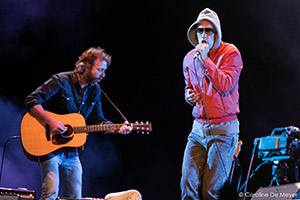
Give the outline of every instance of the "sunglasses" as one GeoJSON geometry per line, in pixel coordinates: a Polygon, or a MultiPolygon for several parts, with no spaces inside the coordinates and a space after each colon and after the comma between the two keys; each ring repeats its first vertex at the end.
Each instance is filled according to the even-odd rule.
{"type": "Polygon", "coordinates": [[[197,34],[201,34],[201,36],[204,32],[209,36],[210,36],[216,32],[214,29],[210,28],[196,28],[195,30],[197,34]]]}

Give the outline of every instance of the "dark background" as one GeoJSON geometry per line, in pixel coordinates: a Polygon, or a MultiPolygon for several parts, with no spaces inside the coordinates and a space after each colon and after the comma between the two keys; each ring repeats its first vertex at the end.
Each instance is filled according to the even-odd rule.
{"type": "MultiPolygon", "coordinates": [[[[177,1],[165,0],[161,1],[113,0],[43,0],[0,0],[0,64],[1,70],[0,115],[0,147],[1,153],[6,140],[11,136],[20,134],[21,119],[26,111],[23,104],[24,98],[55,73],[72,70],[79,55],[88,48],[100,46],[113,56],[112,64],[107,71],[106,78],[101,82],[101,86],[130,121],[150,121],[153,125],[152,135],[140,135],[133,133],[127,136],[103,135],[90,134],[85,150],[80,154],[84,170],[83,179],[83,197],[104,197],[107,193],[137,188],[145,199],[180,199],[180,186],[181,164],[187,136],[190,132],[193,119],[191,115],[191,107],[184,102],[183,89],[182,60],[186,53],[193,48],[189,43],[186,36],[187,29],[196,19],[200,11],[207,7],[217,12],[221,21],[223,41],[235,44],[242,54],[244,66],[240,79],[240,138],[244,143],[239,158],[244,171],[243,182],[249,166],[254,138],[269,135],[274,128],[290,125],[300,126],[299,103],[300,98],[299,83],[299,69],[300,2],[296,0],[213,1],[177,1]]],[[[1,186],[14,188],[23,187],[40,192],[40,176],[37,164],[23,157],[21,141],[13,140],[7,145],[1,186]]],[[[255,192],[259,187],[268,185],[271,179],[271,165],[263,166],[249,184],[249,191],[255,192]]],[[[117,123],[124,121],[105,98],[102,98],[106,118],[117,123]]],[[[253,165],[261,163],[256,159],[253,165]]]]}

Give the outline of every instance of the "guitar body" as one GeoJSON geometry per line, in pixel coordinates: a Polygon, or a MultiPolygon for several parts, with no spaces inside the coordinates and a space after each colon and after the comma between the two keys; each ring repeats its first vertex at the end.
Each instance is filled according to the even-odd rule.
{"type": "Polygon", "coordinates": [[[48,128],[45,123],[41,122],[30,113],[26,113],[22,120],[21,127],[21,140],[24,148],[27,153],[34,156],[43,156],[48,154],[54,151],[64,147],[80,147],[84,145],[86,141],[87,137],[87,132],[78,133],[74,134],[72,127],[77,126],[87,126],[84,118],[81,114],[75,113],[61,115],[46,111],[50,114],[50,115],[61,122],[68,127],[68,134],[66,138],[62,138],[61,135],[53,135],[49,133],[48,128]]]}

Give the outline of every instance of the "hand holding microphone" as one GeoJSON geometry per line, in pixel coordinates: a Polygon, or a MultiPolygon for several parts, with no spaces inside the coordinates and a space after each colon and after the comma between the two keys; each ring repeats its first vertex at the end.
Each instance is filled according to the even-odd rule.
{"type": "Polygon", "coordinates": [[[202,41],[202,43],[199,43],[196,47],[196,53],[194,58],[195,58],[199,56],[199,57],[203,63],[205,62],[208,57],[209,47],[208,43],[206,41],[202,41]]]}

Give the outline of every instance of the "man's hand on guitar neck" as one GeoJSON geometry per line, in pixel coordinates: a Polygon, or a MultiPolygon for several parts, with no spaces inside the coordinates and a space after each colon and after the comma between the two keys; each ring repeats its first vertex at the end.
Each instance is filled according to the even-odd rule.
{"type": "Polygon", "coordinates": [[[128,134],[132,131],[133,127],[134,126],[130,125],[128,121],[125,121],[121,127],[118,132],[120,134],[125,134],[123,135],[128,134]]]}
{"type": "MultiPolygon", "coordinates": [[[[125,121],[122,126],[121,126],[119,130],[113,130],[107,131],[105,132],[109,134],[112,133],[118,133],[124,135],[129,134],[133,129],[132,123],[131,125],[128,121],[125,121]]],[[[114,124],[110,121],[106,121],[102,124],[108,125],[109,124],[114,124]]]]}

